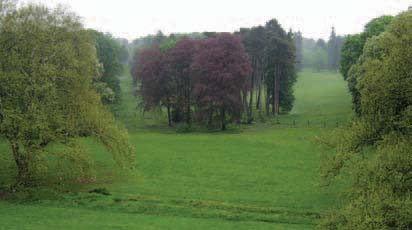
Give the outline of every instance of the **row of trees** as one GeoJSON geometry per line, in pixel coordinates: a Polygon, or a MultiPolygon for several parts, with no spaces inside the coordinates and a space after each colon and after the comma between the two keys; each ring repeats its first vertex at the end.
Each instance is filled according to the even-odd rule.
{"type": "Polygon", "coordinates": [[[293,91],[293,86],[297,79],[296,68],[296,60],[295,55],[296,51],[293,39],[294,35],[291,31],[287,34],[285,31],[275,19],[269,21],[263,26],[259,26],[251,28],[244,28],[239,31],[240,36],[251,61],[253,71],[249,80],[251,85],[249,95],[245,92],[244,97],[247,114],[248,123],[253,122],[253,108],[255,104],[257,110],[261,110],[264,103],[267,116],[277,116],[281,112],[289,112],[293,107],[294,98],[293,91]],[[254,101],[256,91],[256,104],[254,101]],[[245,102],[248,97],[249,102],[245,102]]]}
{"type": "Polygon", "coordinates": [[[318,71],[328,70],[333,71],[338,71],[340,67],[341,50],[346,37],[340,36],[337,35],[334,27],[333,27],[328,41],[321,39],[316,40],[312,39],[304,38],[300,32],[295,33],[294,39],[296,48],[297,66],[298,70],[305,68],[309,68],[318,71]]]}
{"type": "Polygon", "coordinates": [[[164,106],[168,114],[169,125],[184,121],[190,126],[194,120],[212,126],[218,120],[223,130],[227,121],[241,121],[242,114],[246,114],[246,122],[251,123],[254,119],[254,111],[266,109],[266,116],[276,116],[281,112],[287,112],[292,109],[294,100],[293,91],[293,85],[296,81],[294,36],[292,32],[286,33],[275,19],[262,26],[241,29],[233,35],[210,32],[183,36],[173,34],[167,38],[160,31],[157,35],[138,40],[148,43],[149,47],[144,47],[136,50],[132,71],[135,81],[139,86],[139,94],[143,96],[144,109],[158,108],[164,106]]]}
{"type": "Polygon", "coordinates": [[[336,154],[330,155],[324,169],[324,176],[328,179],[333,179],[342,172],[349,169],[352,183],[350,191],[346,193],[346,203],[337,211],[329,215],[321,225],[326,229],[412,229],[412,223],[412,127],[412,23],[412,12],[405,12],[396,17],[384,16],[373,20],[367,24],[363,33],[348,37],[343,47],[341,70],[344,76],[349,82],[349,87],[354,96],[354,106],[357,113],[357,118],[350,127],[338,131],[328,139],[327,146],[331,146],[336,150],[336,154]]]}
{"type": "MultiPolygon", "coordinates": [[[[93,83],[100,80],[101,65],[96,52],[95,41],[90,32],[84,29],[78,17],[62,8],[50,9],[41,5],[29,4],[16,9],[14,0],[0,0],[0,137],[5,139],[9,144],[17,169],[17,186],[29,186],[34,184],[39,171],[46,170],[50,157],[69,164],[74,167],[69,170],[79,172],[80,179],[92,179],[88,173],[90,166],[87,155],[79,138],[86,136],[94,137],[107,147],[113,155],[115,160],[122,165],[132,162],[133,152],[129,145],[127,131],[114,120],[110,112],[106,111],[93,83]],[[58,148],[49,148],[50,145],[59,146],[58,148]]],[[[7,151],[0,154],[9,154],[7,151]]]]}

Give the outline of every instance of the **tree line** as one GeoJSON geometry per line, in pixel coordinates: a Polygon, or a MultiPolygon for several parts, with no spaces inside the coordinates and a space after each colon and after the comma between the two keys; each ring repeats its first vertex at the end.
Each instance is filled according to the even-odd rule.
{"type": "Polygon", "coordinates": [[[169,127],[174,123],[185,122],[189,127],[193,122],[210,127],[219,125],[222,130],[226,129],[226,124],[233,122],[253,123],[256,110],[263,114],[263,108],[268,116],[276,116],[283,112],[287,112],[292,109],[294,100],[293,91],[293,85],[296,81],[294,33],[285,31],[274,18],[262,26],[250,28],[243,28],[233,34],[225,33],[206,32],[202,34],[195,33],[186,35],[171,34],[168,38],[160,32],[153,36],[137,40],[142,43],[147,43],[136,50],[133,60],[132,74],[138,89],[138,93],[143,99],[143,107],[147,110],[164,107],[167,112],[169,127]]]}
{"type": "Polygon", "coordinates": [[[323,71],[327,70],[332,71],[338,71],[340,68],[341,50],[344,42],[347,36],[341,36],[336,34],[335,27],[332,27],[331,33],[328,40],[320,39],[316,40],[303,37],[300,32],[295,33],[294,38],[296,49],[296,55],[297,69],[300,70],[307,68],[317,71],[323,71]]]}
{"type": "Polygon", "coordinates": [[[353,106],[357,116],[350,125],[344,129],[336,130],[334,134],[323,140],[328,152],[333,149],[335,154],[327,154],[325,164],[323,168],[323,175],[327,182],[333,181],[338,175],[349,174],[350,186],[344,197],[344,203],[339,209],[325,216],[321,225],[325,229],[412,229],[412,203],[411,199],[412,183],[412,65],[412,12],[405,12],[395,17],[389,16],[384,16],[374,19],[366,25],[363,32],[359,34],[348,36],[343,46],[341,62],[341,72],[347,83],[353,98],[353,106]]]}

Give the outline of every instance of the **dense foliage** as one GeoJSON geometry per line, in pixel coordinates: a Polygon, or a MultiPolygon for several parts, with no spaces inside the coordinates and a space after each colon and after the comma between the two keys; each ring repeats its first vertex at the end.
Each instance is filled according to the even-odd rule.
{"type": "Polygon", "coordinates": [[[242,103],[241,94],[246,88],[246,79],[251,70],[250,64],[239,39],[229,34],[222,34],[215,37],[204,39],[182,39],[177,42],[173,39],[166,40],[159,46],[154,46],[142,50],[133,69],[133,75],[136,82],[140,83],[139,94],[143,96],[144,109],[150,109],[157,108],[163,105],[167,109],[169,125],[172,125],[172,121],[177,122],[185,121],[190,126],[192,121],[192,110],[196,108],[197,120],[201,123],[206,123],[212,126],[215,121],[219,122],[222,129],[226,129],[227,115],[230,115],[231,119],[239,119],[242,103]]]}
{"type": "MultiPolygon", "coordinates": [[[[412,192],[412,90],[412,60],[410,55],[412,51],[412,13],[408,12],[400,15],[393,19],[384,32],[367,40],[362,53],[357,63],[349,72],[349,76],[356,76],[356,85],[360,98],[359,104],[360,116],[349,129],[340,131],[329,144],[337,150],[337,154],[331,156],[325,168],[325,178],[334,178],[341,170],[348,169],[352,172],[353,178],[351,190],[347,195],[347,202],[338,212],[331,215],[324,223],[323,227],[330,229],[408,229],[412,228],[412,192]]],[[[381,30],[373,30],[375,34],[381,30]]]]}
{"type": "Polygon", "coordinates": [[[298,71],[302,71],[303,69],[303,39],[304,39],[302,34],[299,30],[298,32],[294,33],[293,39],[294,37],[294,42],[296,50],[296,70],[298,71]]]}
{"type": "Polygon", "coordinates": [[[119,102],[121,94],[120,89],[120,85],[118,77],[123,73],[123,66],[122,62],[125,62],[125,55],[128,55],[125,47],[123,46],[117,41],[109,34],[105,34],[94,30],[88,30],[91,34],[95,41],[98,60],[101,65],[101,77],[95,80],[94,84],[102,97],[103,103],[107,104],[119,102]]]}
{"type": "Polygon", "coordinates": [[[222,130],[226,130],[226,120],[228,114],[233,119],[239,121],[242,108],[242,99],[241,101],[242,92],[246,92],[249,87],[247,79],[252,70],[250,63],[240,40],[235,36],[228,34],[222,34],[215,37],[202,40],[195,55],[191,68],[196,79],[195,78],[194,94],[196,101],[196,107],[199,111],[199,117],[202,120],[207,120],[210,125],[213,121],[214,116],[219,118],[222,130]]]}
{"type": "Polygon", "coordinates": [[[392,16],[382,16],[371,21],[366,25],[364,30],[361,34],[351,35],[348,36],[345,41],[342,48],[342,53],[340,63],[340,71],[345,79],[348,83],[348,87],[352,95],[353,107],[358,116],[361,112],[360,101],[360,96],[359,92],[356,87],[357,83],[357,71],[355,66],[359,60],[364,51],[364,47],[367,41],[385,31],[386,27],[390,24],[393,18],[392,16]],[[351,71],[353,66],[355,68],[351,71]]]}
{"type": "Polygon", "coordinates": [[[170,125],[184,121],[190,126],[194,119],[211,127],[215,121],[220,121],[221,128],[225,129],[226,120],[240,122],[244,117],[248,123],[253,123],[255,106],[261,116],[265,108],[267,116],[276,116],[282,112],[288,112],[292,109],[294,100],[293,87],[297,77],[296,71],[297,63],[295,44],[295,37],[300,33],[286,32],[274,18],[262,26],[241,29],[233,35],[205,32],[202,36],[195,34],[189,34],[182,37],[173,34],[168,37],[159,32],[156,36],[148,37],[144,40],[136,40],[144,43],[136,50],[132,72],[140,93],[143,97],[144,109],[151,109],[158,108],[162,106],[166,107],[170,125]],[[237,36],[242,40],[239,45],[237,36]]]}
{"type": "Polygon", "coordinates": [[[251,86],[248,97],[246,92],[243,99],[248,116],[248,124],[254,120],[253,111],[255,92],[256,90],[256,108],[261,112],[264,98],[265,100],[265,108],[267,116],[271,115],[276,116],[281,112],[289,112],[293,107],[294,98],[293,91],[293,86],[296,81],[296,53],[294,37],[296,35],[291,32],[287,34],[277,21],[274,19],[269,21],[263,26],[254,27],[249,29],[244,28],[239,31],[242,41],[251,60],[253,71],[249,81],[251,86]],[[247,97],[250,102],[245,102],[247,97]]]}
{"type": "Polygon", "coordinates": [[[101,102],[100,96],[94,89],[92,82],[98,79],[99,65],[93,40],[81,24],[77,16],[60,8],[52,9],[37,5],[28,5],[16,10],[9,11],[0,21],[0,134],[9,142],[18,171],[17,185],[27,186],[35,184],[37,171],[47,169],[47,158],[52,157],[73,163],[73,170],[78,170],[82,180],[92,179],[88,173],[90,164],[79,137],[92,136],[103,143],[112,153],[118,164],[124,164],[129,162],[133,152],[129,146],[127,131],[116,123],[110,113],[106,111],[101,102]],[[58,145],[62,148],[49,148],[50,145],[58,145]]]}

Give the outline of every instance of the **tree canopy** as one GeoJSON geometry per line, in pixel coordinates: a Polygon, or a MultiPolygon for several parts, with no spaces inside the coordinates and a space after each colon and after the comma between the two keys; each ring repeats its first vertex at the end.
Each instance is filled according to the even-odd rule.
{"type": "Polygon", "coordinates": [[[341,64],[340,71],[345,79],[348,83],[348,88],[352,95],[353,108],[358,115],[361,113],[360,99],[360,95],[358,90],[356,86],[357,84],[357,72],[356,68],[352,69],[358,62],[360,58],[363,53],[365,45],[368,41],[370,39],[380,34],[385,31],[386,27],[390,24],[393,19],[393,16],[384,16],[371,20],[365,27],[364,32],[356,35],[352,35],[348,36],[342,47],[342,53],[340,62],[341,64]]]}
{"type": "Polygon", "coordinates": [[[229,121],[242,121],[242,113],[246,113],[248,124],[254,120],[254,106],[262,113],[262,105],[265,104],[266,114],[276,116],[281,112],[285,113],[290,111],[293,107],[294,98],[293,93],[293,86],[296,81],[296,53],[294,36],[299,33],[286,32],[275,19],[268,21],[265,25],[251,28],[244,28],[232,35],[224,33],[204,33],[203,37],[189,38],[188,36],[181,38],[173,34],[167,37],[162,34],[150,37],[147,47],[141,49],[135,54],[132,72],[139,92],[142,96],[145,110],[166,106],[170,124],[185,121],[188,126],[195,119],[211,126],[215,120],[220,120],[221,129],[225,129],[226,114],[230,116],[229,121]],[[240,37],[241,44],[237,43],[240,37]],[[233,44],[229,47],[229,41],[233,44]]]}
{"type": "Polygon", "coordinates": [[[119,102],[121,95],[119,76],[123,73],[123,66],[122,61],[124,62],[125,57],[124,56],[126,51],[124,47],[109,34],[105,34],[94,30],[89,30],[91,36],[95,41],[95,43],[98,60],[101,65],[101,77],[97,79],[94,83],[98,91],[102,96],[102,101],[106,104],[114,103],[119,102]]]}
{"type": "MultiPolygon", "coordinates": [[[[353,176],[351,190],[346,194],[347,202],[339,211],[330,215],[323,224],[326,229],[408,229],[412,227],[411,211],[412,203],[410,198],[412,189],[412,128],[412,60],[410,55],[412,51],[412,13],[406,12],[394,18],[382,32],[382,24],[378,23],[379,30],[372,29],[372,34],[381,33],[368,39],[358,60],[349,72],[349,77],[356,77],[355,87],[359,95],[359,116],[349,128],[338,132],[332,137],[333,141],[327,144],[337,149],[336,154],[330,157],[324,172],[326,178],[334,178],[341,170],[350,169],[353,176]]],[[[382,21],[378,19],[373,21],[373,23],[382,21]]],[[[374,27],[369,24],[368,30],[374,27]]]]}
{"type": "Polygon", "coordinates": [[[294,98],[293,91],[293,86],[296,80],[296,70],[297,64],[295,42],[294,36],[299,36],[299,33],[295,33],[291,32],[287,33],[280,25],[277,20],[272,19],[263,26],[259,26],[250,28],[243,28],[238,32],[249,56],[251,60],[253,71],[249,79],[251,87],[249,91],[249,102],[245,103],[248,111],[248,124],[254,120],[253,115],[253,108],[255,89],[257,97],[256,108],[261,110],[264,87],[266,89],[265,104],[266,116],[271,115],[276,116],[281,112],[289,112],[293,107],[294,98]]]}
{"type": "Polygon", "coordinates": [[[107,112],[101,103],[100,95],[95,91],[91,83],[99,77],[99,67],[94,43],[88,32],[84,29],[77,16],[61,8],[52,9],[39,5],[30,4],[8,14],[0,22],[0,133],[10,144],[18,171],[17,184],[26,186],[34,183],[37,170],[40,166],[44,167],[46,157],[50,155],[75,162],[75,166],[82,172],[87,171],[87,155],[77,138],[85,136],[92,136],[103,143],[112,153],[117,162],[122,165],[126,165],[132,157],[132,150],[129,146],[127,131],[115,122],[111,114],[107,112]],[[65,146],[64,151],[54,151],[46,146],[54,143],[65,146]]]}
{"type": "Polygon", "coordinates": [[[210,126],[218,116],[222,129],[226,129],[226,114],[238,117],[242,106],[241,93],[246,87],[246,78],[251,70],[248,58],[239,39],[229,34],[221,34],[214,37],[203,39],[181,39],[176,42],[174,39],[165,40],[160,46],[154,46],[142,50],[133,69],[134,80],[140,83],[139,94],[142,95],[145,108],[149,109],[161,106],[166,106],[170,125],[174,122],[184,121],[190,126],[192,119],[192,109],[196,108],[196,120],[202,122],[206,120],[210,126]]]}

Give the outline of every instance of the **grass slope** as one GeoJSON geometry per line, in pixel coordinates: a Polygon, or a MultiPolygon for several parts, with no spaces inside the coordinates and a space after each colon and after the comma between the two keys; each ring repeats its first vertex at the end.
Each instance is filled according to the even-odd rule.
{"type": "MultiPolygon", "coordinates": [[[[130,128],[132,142],[136,144],[137,166],[135,173],[126,176],[111,169],[112,163],[110,157],[101,146],[86,140],[98,168],[98,183],[81,187],[80,192],[66,194],[63,199],[56,199],[25,203],[0,202],[0,228],[11,229],[111,229],[115,228],[122,229],[312,229],[319,214],[336,204],[336,188],[320,188],[318,170],[321,158],[313,141],[314,137],[333,128],[338,123],[343,124],[350,115],[350,98],[346,90],[345,84],[338,74],[304,72],[300,77],[295,89],[296,95],[296,106],[290,115],[284,115],[274,121],[241,128],[241,133],[201,133],[179,134],[167,128],[162,115],[144,117],[135,113],[136,101],[126,90],[122,105],[114,108],[119,118],[130,128]],[[108,196],[83,192],[98,187],[106,187],[112,195],[108,196]]],[[[4,170],[0,171],[0,178],[10,181],[10,169],[3,158],[4,170]]],[[[123,89],[127,89],[130,84],[129,78],[122,78],[123,89]]],[[[6,145],[0,143],[0,150],[7,151],[6,145]]]]}

